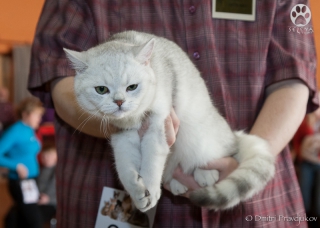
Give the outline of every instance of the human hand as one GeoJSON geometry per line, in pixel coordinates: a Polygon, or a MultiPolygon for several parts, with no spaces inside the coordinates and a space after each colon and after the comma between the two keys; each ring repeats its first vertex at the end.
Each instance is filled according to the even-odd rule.
{"type": "Polygon", "coordinates": [[[16,171],[20,179],[24,179],[27,178],[28,174],[28,170],[26,166],[22,164],[18,164],[16,168],[16,171]]]}
{"type": "Polygon", "coordinates": [[[301,150],[301,154],[300,154],[303,159],[316,164],[320,164],[319,154],[320,148],[320,136],[319,134],[315,134],[315,135],[306,136],[303,140],[302,142],[300,152],[301,150]]]}
{"type": "Polygon", "coordinates": [[[50,202],[50,198],[47,194],[41,193],[40,196],[38,203],[40,205],[44,205],[49,203],[50,202]]]}
{"type": "MultiPolygon", "coordinates": [[[[178,131],[180,123],[180,121],[177,116],[173,108],[172,108],[169,115],[165,120],[165,130],[167,142],[170,148],[173,145],[176,139],[176,135],[178,131]]],[[[140,138],[144,135],[147,130],[149,126],[149,119],[146,119],[143,123],[141,127],[138,132],[140,137],[140,138]]]]}
{"type": "Polygon", "coordinates": [[[315,135],[306,136],[303,140],[302,142],[301,149],[301,155],[303,156],[307,155],[312,155],[317,156],[318,153],[320,149],[320,136],[319,134],[315,134],[315,135]]]}
{"type": "MultiPolygon", "coordinates": [[[[205,166],[200,168],[202,169],[209,170],[218,170],[219,172],[219,178],[218,182],[224,179],[230,174],[237,168],[239,164],[238,164],[237,160],[232,157],[223,157],[225,158],[216,159],[210,162],[205,166]]],[[[179,165],[174,172],[173,177],[175,179],[188,188],[188,190],[185,194],[181,195],[188,198],[191,191],[193,191],[201,187],[195,180],[193,176],[194,175],[190,175],[183,173],[183,172],[180,166],[179,165]]],[[[170,191],[170,187],[168,183],[164,184],[164,188],[170,191]]]]}
{"type": "Polygon", "coordinates": [[[173,108],[171,108],[170,115],[166,118],[165,123],[166,136],[167,142],[170,148],[173,145],[176,140],[176,134],[177,134],[179,129],[180,121],[177,116],[173,108]]]}

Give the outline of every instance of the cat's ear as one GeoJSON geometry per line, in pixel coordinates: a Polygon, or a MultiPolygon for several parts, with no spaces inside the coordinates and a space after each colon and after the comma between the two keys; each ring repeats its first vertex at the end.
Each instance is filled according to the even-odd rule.
{"type": "Polygon", "coordinates": [[[65,48],[62,49],[65,51],[67,57],[71,62],[74,69],[79,72],[82,72],[87,69],[88,66],[86,62],[86,57],[84,53],[70,50],[65,48]]]}
{"type": "Polygon", "coordinates": [[[134,51],[134,55],[137,61],[144,65],[148,65],[150,62],[151,57],[154,47],[155,42],[153,38],[145,44],[134,48],[133,53],[134,51]]]}

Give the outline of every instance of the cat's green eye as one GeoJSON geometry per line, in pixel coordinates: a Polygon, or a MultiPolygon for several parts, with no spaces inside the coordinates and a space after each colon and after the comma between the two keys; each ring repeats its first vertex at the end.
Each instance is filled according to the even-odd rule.
{"type": "Polygon", "coordinates": [[[135,84],[131,85],[127,87],[127,91],[131,91],[135,90],[138,86],[138,84],[135,84]]]}
{"type": "Polygon", "coordinates": [[[95,89],[97,93],[102,95],[110,92],[109,89],[105,86],[99,86],[95,87],[95,89]]]}

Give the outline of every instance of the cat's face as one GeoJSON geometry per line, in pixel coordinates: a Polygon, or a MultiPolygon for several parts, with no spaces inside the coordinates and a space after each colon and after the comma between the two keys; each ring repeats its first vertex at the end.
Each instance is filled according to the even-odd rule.
{"type": "Polygon", "coordinates": [[[154,77],[153,72],[150,66],[150,60],[153,47],[153,42],[140,47],[123,47],[125,52],[120,46],[110,49],[104,45],[103,49],[98,46],[85,52],[76,52],[65,50],[69,58],[72,62],[76,70],[75,84],[75,93],[79,104],[83,109],[92,114],[97,116],[118,119],[124,118],[136,113],[143,113],[146,105],[152,94],[151,88],[154,83],[154,77]]]}

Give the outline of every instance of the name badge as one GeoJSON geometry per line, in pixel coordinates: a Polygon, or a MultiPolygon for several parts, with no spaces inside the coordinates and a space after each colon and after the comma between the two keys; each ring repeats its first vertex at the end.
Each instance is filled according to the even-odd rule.
{"type": "Polygon", "coordinates": [[[233,20],[255,21],[256,5],[256,0],[240,0],[242,1],[236,0],[212,0],[212,18],[228,19],[233,20]]]}
{"type": "Polygon", "coordinates": [[[149,228],[153,227],[154,219],[156,211],[156,206],[145,213],[143,213],[137,209],[134,204],[129,195],[124,191],[119,190],[107,187],[104,187],[101,198],[97,217],[96,221],[95,228],[149,228]]]}
{"type": "Polygon", "coordinates": [[[23,196],[23,200],[25,204],[28,204],[37,203],[39,199],[39,191],[36,183],[35,180],[31,179],[32,180],[22,180],[20,183],[21,188],[23,196]]]}

